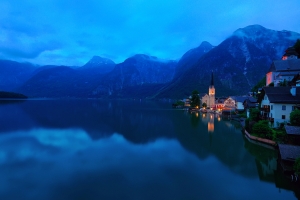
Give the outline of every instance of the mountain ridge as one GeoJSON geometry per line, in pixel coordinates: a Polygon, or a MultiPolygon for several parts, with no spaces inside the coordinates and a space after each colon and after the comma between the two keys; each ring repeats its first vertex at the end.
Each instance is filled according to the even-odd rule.
{"type": "Polygon", "coordinates": [[[187,95],[196,89],[201,93],[207,93],[210,82],[210,74],[212,70],[214,72],[216,93],[217,96],[236,95],[240,95],[248,93],[253,86],[262,78],[264,77],[272,61],[275,60],[280,59],[286,48],[295,44],[296,40],[300,38],[300,34],[298,33],[283,31],[276,31],[265,28],[259,25],[249,26],[241,29],[238,29],[229,37],[205,54],[182,75],[178,79],[173,81],[159,93],[154,96],[157,98],[165,98],[172,96],[178,98],[187,95]],[[250,37],[246,37],[251,31],[254,35],[250,37]],[[248,34],[240,34],[244,32],[248,34]]]}
{"type": "MultiPolygon", "coordinates": [[[[280,59],[283,54],[285,49],[293,45],[300,38],[300,34],[292,31],[277,31],[269,29],[259,25],[251,25],[246,27],[237,29],[227,38],[217,46],[213,46],[209,42],[203,41],[198,47],[188,50],[178,61],[161,59],[154,56],[142,54],[136,54],[126,59],[121,63],[116,64],[112,60],[98,56],[94,56],[83,66],[76,68],[65,66],[45,66],[39,67],[29,64],[28,71],[23,63],[16,64],[24,67],[16,67],[21,75],[16,76],[17,71],[7,70],[5,77],[7,81],[0,81],[0,89],[4,90],[8,88],[24,94],[28,96],[41,97],[61,97],[104,98],[108,97],[127,98],[135,97],[140,98],[186,98],[192,91],[196,89],[201,93],[207,93],[208,87],[210,83],[210,73],[214,71],[216,94],[218,96],[245,94],[264,76],[270,65],[273,60],[280,59]],[[15,83],[9,85],[6,83],[15,83]]],[[[0,61],[0,72],[8,68],[8,66],[2,66],[0,61]]]]}

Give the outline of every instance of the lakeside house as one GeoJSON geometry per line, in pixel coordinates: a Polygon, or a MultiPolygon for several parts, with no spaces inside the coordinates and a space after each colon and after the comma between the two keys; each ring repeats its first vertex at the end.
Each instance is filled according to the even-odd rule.
{"type": "Polygon", "coordinates": [[[247,108],[252,107],[254,105],[255,108],[257,101],[255,98],[248,96],[232,96],[231,98],[235,103],[235,110],[239,111],[243,111],[247,108]],[[246,108],[245,106],[246,104],[246,108]]]}
{"type": "Polygon", "coordinates": [[[286,53],[283,55],[281,60],[277,60],[273,61],[266,75],[266,86],[269,86],[273,82],[275,87],[285,83],[286,84],[288,84],[296,75],[300,73],[300,59],[297,59],[298,54],[292,46],[285,51],[286,53]]]}
{"type": "Polygon", "coordinates": [[[250,97],[248,97],[248,98],[244,100],[243,105],[245,110],[251,109],[252,108],[256,108],[258,107],[258,103],[256,98],[250,97]]]}
{"type": "Polygon", "coordinates": [[[293,166],[295,162],[295,160],[299,157],[300,153],[300,146],[293,145],[287,144],[278,144],[278,150],[279,148],[278,157],[280,166],[285,174],[288,175],[290,175],[294,173],[293,166]]]}
{"type": "Polygon", "coordinates": [[[300,147],[300,126],[295,126],[285,125],[284,127],[287,135],[286,139],[288,144],[295,145],[299,145],[300,147]]]}
{"type": "Polygon", "coordinates": [[[225,104],[224,103],[227,98],[225,97],[219,97],[221,98],[217,98],[215,102],[215,108],[218,110],[222,110],[224,108],[225,104]]]}
{"type": "Polygon", "coordinates": [[[300,59],[298,59],[298,53],[296,52],[294,47],[289,47],[285,52],[281,60],[277,60],[272,63],[269,70],[266,74],[266,87],[264,87],[259,91],[258,100],[261,106],[260,109],[260,115],[261,119],[266,119],[272,122],[275,127],[277,127],[279,123],[284,123],[289,122],[290,118],[290,113],[294,110],[300,107],[300,59]],[[271,87],[270,83],[274,83],[275,87],[271,87]]]}
{"type": "Polygon", "coordinates": [[[294,86],[290,87],[263,87],[261,93],[260,97],[258,101],[259,101],[261,105],[260,110],[260,115],[261,119],[265,119],[274,122],[274,126],[277,127],[278,123],[282,123],[287,122],[290,120],[290,113],[294,110],[299,107],[300,103],[300,87],[297,87],[294,86]]]}

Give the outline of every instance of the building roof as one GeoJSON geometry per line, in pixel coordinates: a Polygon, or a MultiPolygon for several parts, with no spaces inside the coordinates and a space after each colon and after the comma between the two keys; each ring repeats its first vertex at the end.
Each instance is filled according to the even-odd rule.
{"type": "Polygon", "coordinates": [[[205,93],[200,93],[199,96],[201,98],[205,96],[206,95],[208,94],[205,93]]]}
{"type": "Polygon", "coordinates": [[[230,96],[231,98],[237,102],[244,102],[247,98],[248,100],[248,96],[230,96]]]}
{"type": "Polygon", "coordinates": [[[298,75],[297,73],[291,81],[291,84],[294,85],[296,85],[297,81],[299,81],[300,79],[300,73],[298,73],[298,75]]]}
{"type": "Polygon", "coordinates": [[[300,73],[300,69],[296,71],[287,71],[281,72],[275,77],[286,76],[295,76],[299,74],[300,73]]]}
{"type": "Polygon", "coordinates": [[[278,144],[279,150],[280,156],[281,154],[281,159],[284,160],[288,160],[293,161],[297,158],[300,157],[300,146],[291,145],[285,144],[278,144]]]}
{"type": "Polygon", "coordinates": [[[247,107],[252,108],[256,107],[258,103],[257,104],[257,99],[256,99],[252,97],[248,97],[248,98],[244,100],[243,104],[245,105],[243,106],[247,105],[247,107]]]}
{"type": "Polygon", "coordinates": [[[245,100],[248,100],[252,103],[257,103],[257,99],[252,97],[249,97],[245,100]]]}
{"type": "Polygon", "coordinates": [[[300,104],[300,87],[296,87],[296,95],[294,96],[290,93],[291,87],[264,87],[263,89],[264,93],[261,93],[267,95],[270,102],[271,103],[279,103],[296,104],[300,104]]]}
{"type": "Polygon", "coordinates": [[[273,61],[269,70],[267,71],[270,72],[275,72],[292,71],[299,71],[300,69],[300,59],[289,59],[287,60],[279,60],[273,61]]]}
{"type": "Polygon", "coordinates": [[[292,135],[299,135],[300,137],[300,126],[293,126],[285,125],[285,129],[287,134],[292,135]]]}

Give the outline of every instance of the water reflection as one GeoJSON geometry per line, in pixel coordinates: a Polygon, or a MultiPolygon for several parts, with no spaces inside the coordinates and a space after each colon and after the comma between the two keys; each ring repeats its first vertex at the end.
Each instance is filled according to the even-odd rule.
{"type": "Polygon", "coordinates": [[[214,118],[215,118],[214,114],[210,113],[209,115],[208,128],[208,132],[214,132],[214,118]]]}
{"type": "Polygon", "coordinates": [[[221,163],[218,159],[211,157],[201,162],[192,154],[185,151],[177,140],[171,139],[161,139],[144,145],[132,144],[119,134],[115,133],[109,137],[98,140],[91,140],[83,130],[32,130],[28,132],[23,132],[2,135],[0,142],[1,158],[1,182],[6,184],[0,191],[0,199],[121,199],[185,199],[187,196],[192,199],[196,199],[208,197],[212,199],[220,199],[219,194],[226,194],[227,199],[244,199],[244,194],[246,190],[249,198],[267,198],[274,193],[268,185],[262,185],[259,191],[254,187],[248,186],[257,184],[255,179],[245,181],[243,176],[233,176],[232,172],[220,170],[221,163]],[[235,192],[238,182],[240,192],[235,192]],[[15,193],[15,188],[19,188],[19,192],[15,193]],[[227,180],[232,179],[224,184],[223,180],[227,180]],[[261,193],[257,197],[257,191],[261,193]]]}
{"type": "Polygon", "coordinates": [[[157,102],[115,101],[66,101],[30,101],[20,104],[0,106],[0,117],[4,122],[0,129],[0,172],[1,178],[0,199],[188,199],[220,199],[220,195],[226,199],[260,199],[264,198],[281,199],[295,199],[294,194],[286,189],[277,192],[274,182],[274,161],[277,157],[269,151],[262,155],[263,149],[258,148],[244,139],[240,129],[232,125],[231,121],[217,120],[218,115],[191,115],[181,110],[168,109],[168,105],[157,102]],[[208,123],[212,123],[213,130],[208,128],[208,123]],[[21,192],[15,193],[16,188],[21,192]]]}

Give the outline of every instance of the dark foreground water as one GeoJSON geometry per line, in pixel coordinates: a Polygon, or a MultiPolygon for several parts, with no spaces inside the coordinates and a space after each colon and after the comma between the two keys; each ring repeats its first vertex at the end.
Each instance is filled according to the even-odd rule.
{"type": "Polygon", "coordinates": [[[173,199],[250,199],[296,199],[299,194],[298,188],[282,177],[281,173],[277,169],[277,152],[251,143],[244,137],[239,127],[234,123],[214,115],[191,114],[182,110],[171,109],[171,103],[135,101],[73,100],[32,100],[21,102],[0,101],[0,199],[39,199],[43,200],[52,199],[135,199],[140,200],[173,199]]]}

